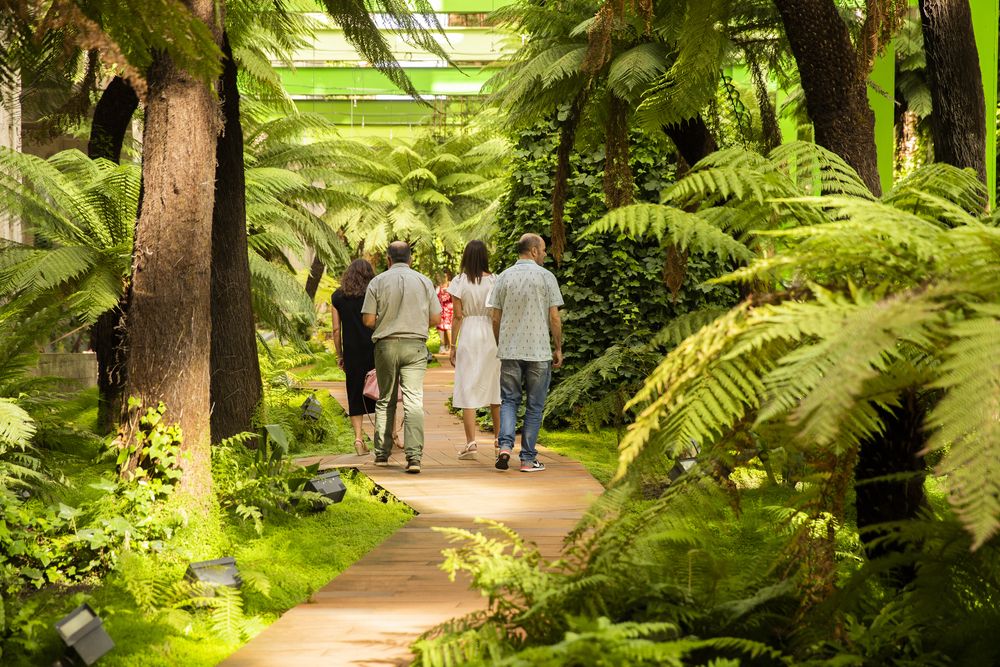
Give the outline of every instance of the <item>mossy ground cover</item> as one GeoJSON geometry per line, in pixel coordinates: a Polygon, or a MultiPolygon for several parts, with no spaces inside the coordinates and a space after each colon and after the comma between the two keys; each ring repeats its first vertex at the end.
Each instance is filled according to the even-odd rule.
{"type": "MultiPolygon", "coordinates": [[[[70,587],[51,586],[24,596],[18,605],[20,618],[7,618],[8,624],[20,627],[19,642],[4,645],[1,663],[16,666],[51,664],[63,650],[52,624],[82,602],[90,604],[102,618],[117,647],[100,661],[103,666],[216,665],[287,610],[302,602],[407,522],[413,511],[397,501],[373,495],[374,484],[361,474],[344,474],[347,493],[343,501],[314,513],[292,513],[275,509],[265,510],[262,533],[232,512],[217,511],[193,518],[157,553],[138,554],[124,550],[111,572],[70,587]],[[189,561],[220,557],[231,554],[252,585],[244,585],[235,608],[235,620],[221,628],[210,610],[188,607],[172,610],[167,589],[181,579],[189,561]]],[[[317,423],[302,421],[299,407],[309,392],[292,386],[269,392],[263,414],[277,422],[288,422],[294,456],[349,451],[350,427],[341,407],[325,392],[316,393],[325,411],[317,423]]],[[[48,487],[45,495],[31,501],[42,505],[63,503],[71,508],[98,500],[106,491],[91,485],[114,475],[114,461],[100,457],[102,445],[72,451],[65,449],[47,452],[51,468],[62,472],[64,484],[48,487]]],[[[83,431],[96,428],[96,391],[87,389],[61,405],[62,414],[83,431]]]]}
{"type": "Polygon", "coordinates": [[[591,432],[571,430],[553,430],[543,429],[539,435],[539,444],[579,462],[604,486],[608,486],[617,467],[619,435],[615,430],[607,429],[591,432]]]}
{"type": "Polygon", "coordinates": [[[223,517],[221,541],[225,552],[214,555],[233,555],[241,571],[245,571],[266,582],[267,596],[254,589],[243,592],[244,636],[227,636],[214,630],[207,612],[178,616],[163,608],[148,614],[136,609],[136,600],[129,588],[141,587],[137,570],[146,571],[152,581],[179,580],[187,566],[175,556],[126,558],[120,562],[119,569],[91,587],[43,591],[30,601],[38,644],[32,652],[5,651],[5,664],[20,666],[51,664],[62,648],[52,628],[53,623],[85,600],[101,615],[116,646],[100,663],[109,666],[214,666],[290,608],[295,607],[407,522],[413,514],[407,507],[395,501],[383,502],[370,494],[371,484],[364,479],[353,480],[345,476],[348,491],[343,501],[311,516],[273,514],[267,518],[263,534],[258,536],[250,524],[223,517]]]}

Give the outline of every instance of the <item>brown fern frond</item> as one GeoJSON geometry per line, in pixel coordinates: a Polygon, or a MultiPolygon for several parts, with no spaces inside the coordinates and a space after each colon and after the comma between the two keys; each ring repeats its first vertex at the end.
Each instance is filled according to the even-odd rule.
{"type": "Polygon", "coordinates": [[[688,253],[685,251],[680,251],[675,244],[671,244],[666,247],[665,254],[665,260],[663,268],[663,276],[664,282],[670,291],[672,300],[677,300],[686,275],[688,253]]]}
{"type": "Polygon", "coordinates": [[[612,43],[612,37],[616,26],[620,23],[625,11],[625,0],[608,0],[601,7],[595,16],[593,24],[588,28],[588,47],[582,68],[583,72],[592,77],[610,62],[613,50],[612,43]]]}
{"type": "Polygon", "coordinates": [[[882,53],[893,37],[902,25],[908,11],[909,3],[905,0],[866,0],[866,16],[858,38],[857,49],[861,75],[866,76],[871,72],[875,58],[882,53]]]}

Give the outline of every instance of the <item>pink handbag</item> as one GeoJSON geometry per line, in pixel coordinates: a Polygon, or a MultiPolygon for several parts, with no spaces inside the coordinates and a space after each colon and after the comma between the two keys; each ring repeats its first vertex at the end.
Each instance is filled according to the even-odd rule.
{"type": "MultiPolygon", "coordinates": [[[[372,400],[379,400],[379,389],[375,368],[366,373],[363,390],[363,395],[372,400]]],[[[400,386],[397,396],[397,401],[402,401],[402,391],[400,386]]]]}

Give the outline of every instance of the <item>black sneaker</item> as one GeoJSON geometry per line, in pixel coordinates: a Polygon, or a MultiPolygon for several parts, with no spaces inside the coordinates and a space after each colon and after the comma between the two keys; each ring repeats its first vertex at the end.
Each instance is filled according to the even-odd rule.
{"type": "Polygon", "coordinates": [[[531,472],[544,471],[546,467],[541,463],[536,460],[534,461],[530,461],[522,462],[520,468],[520,472],[531,472]]]}
{"type": "Polygon", "coordinates": [[[507,470],[509,467],[510,452],[505,450],[501,450],[496,460],[495,464],[495,468],[499,470],[507,470]]]}
{"type": "Polygon", "coordinates": [[[389,456],[380,455],[375,456],[374,464],[377,466],[388,466],[389,460],[389,456]]]}
{"type": "Polygon", "coordinates": [[[405,472],[412,474],[417,474],[421,472],[420,461],[419,459],[408,459],[406,465],[405,472]]]}

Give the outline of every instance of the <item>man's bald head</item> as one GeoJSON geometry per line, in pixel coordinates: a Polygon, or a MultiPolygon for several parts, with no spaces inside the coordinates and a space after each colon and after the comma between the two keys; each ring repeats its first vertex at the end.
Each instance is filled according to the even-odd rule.
{"type": "Polygon", "coordinates": [[[537,249],[544,250],[545,243],[541,236],[533,233],[524,233],[519,239],[516,248],[518,255],[522,257],[527,258],[531,255],[532,251],[537,249]]]}
{"type": "Polygon", "coordinates": [[[388,258],[392,264],[398,263],[409,264],[411,259],[411,252],[410,247],[405,241],[393,241],[388,247],[387,252],[388,258]]]}

